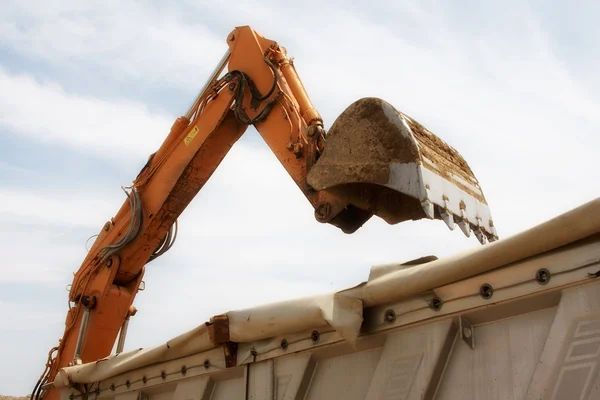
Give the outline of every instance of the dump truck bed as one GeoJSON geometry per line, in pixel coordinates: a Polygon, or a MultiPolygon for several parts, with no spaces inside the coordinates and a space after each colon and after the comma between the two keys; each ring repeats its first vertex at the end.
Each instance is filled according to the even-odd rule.
{"type": "Polygon", "coordinates": [[[91,363],[62,369],[53,385],[61,388],[63,400],[79,398],[84,387],[96,399],[135,400],[276,399],[588,399],[600,399],[600,202],[599,198],[517,235],[444,259],[429,257],[407,263],[372,267],[368,280],[347,290],[225,313],[168,342],[152,348],[135,350],[91,363]]]}

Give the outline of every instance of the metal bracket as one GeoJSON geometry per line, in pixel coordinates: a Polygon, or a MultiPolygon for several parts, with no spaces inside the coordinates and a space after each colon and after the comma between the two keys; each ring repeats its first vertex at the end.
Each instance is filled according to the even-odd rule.
{"type": "Polygon", "coordinates": [[[128,328],[129,320],[130,322],[130,317],[134,316],[137,312],[137,310],[134,306],[130,306],[129,310],[120,330],[117,347],[116,352],[116,354],[119,354],[123,352],[128,328]]]}
{"type": "Polygon", "coordinates": [[[148,395],[147,395],[141,391],[140,392],[139,390],[138,395],[136,400],[147,400],[149,399],[148,395]]]}
{"type": "Polygon", "coordinates": [[[84,311],[80,325],[76,344],[72,361],[67,366],[82,365],[82,360],[80,355],[83,347],[83,343],[85,339],[86,330],[91,310],[95,308],[96,304],[96,296],[89,296],[85,295],[87,296],[82,296],[77,306],[78,307],[84,307],[84,311]]]}
{"type": "Polygon", "coordinates": [[[475,331],[472,325],[468,320],[461,316],[458,317],[459,327],[459,331],[461,339],[472,349],[475,350],[475,331]]]}
{"type": "Polygon", "coordinates": [[[211,318],[210,322],[206,323],[211,341],[215,345],[222,345],[226,364],[226,368],[236,367],[237,363],[237,356],[238,344],[234,342],[230,341],[229,320],[227,315],[218,315],[211,318]]]}
{"type": "Polygon", "coordinates": [[[218,315],[211,318],[210,322],[206,323],[211,341],[215,345],[223,344],[224,343],[229,342],[230,338],[229,325],[229,320],[227,315],[218,315]]]}
{"type": "Polygon", "coordinates": [[[225,358],[226,368],[231,368],[237,366],[237,358],[238,344],[234,342],[228,342],[223,344],[224,356],[225,358]]]}

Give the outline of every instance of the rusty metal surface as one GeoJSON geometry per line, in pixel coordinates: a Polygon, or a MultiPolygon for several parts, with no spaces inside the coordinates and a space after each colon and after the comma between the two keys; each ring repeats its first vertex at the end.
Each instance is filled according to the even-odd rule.
{"type": "Polygon", "coordinates": [[[237,366],[237,360],[238,344],[233,342],[227,342],[223,344],[223,348],[226,368],[229,368],[237,366]]]}
{"type": "Polygon", "coordinates": [[[206,323],[211,341],[216,345],[225,343],[229,342],[230,338],[229,329],[229,317],[226,315],[218,315],[211,318],[210,322],[206,323]]]}
{"type": "Polygon", "coordinates": [[[214,345],[222,345],[226,367],[228,369],[237,365],[237,354],[238,344],[230,340],[229,317],[226,315],[218,315],[211,318],[210,322],[206,323],[210,339],[214,345]]]}

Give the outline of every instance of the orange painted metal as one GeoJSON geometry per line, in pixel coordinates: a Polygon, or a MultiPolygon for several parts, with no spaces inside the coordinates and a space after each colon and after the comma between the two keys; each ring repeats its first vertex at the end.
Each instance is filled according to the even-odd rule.
{"type": "MultiPolygon", "coordinates": [[[[308,170],[318,157],[323,139],[322,121],[285,52],[276,42],[266,39],[249,27],[237,27],[227,38],[231,56],[228,64],[229,74],[220,80],[195,104],[196,110],[190,114],[191,120],[186,117],[178,118],[161,146],[150,158],[135,180],[131,189],[140,194],[142,219],[138,235],[130,243],[108,258],[101,256],[101,249],[126,237],[134,214],[129,201],[125,201],[113,218],[102,228],[98,237],[75,275],[69,296],[70,301],[77,304],[67,312],[65,332],[49,370],[42,383],[52,382],[58,370],[72,362],[84,310],[82,305],[78,303],[82,296],[96,296],[98,302],[90,313],[80,356],[83,363],[100,359],[109,355],[117,339],[121,327],[135,298],[144,273],[144,267],[176,220],[211,176],[230,149],[248,127],[243,118],[255,119],[267,107],[269,116],[253,124],[286,170],[317,211],[316,215],[319,222],[328,222],[349,203],[344,198],[325,191],[316,192],[305,182],[308,170]],[[257,101],[256,91],[266,98],[257,101]],[[254,95],[251,90],[251,84],[256,88],[254,95]]],[[[54,388],[45,393],[46,400],[57,400],[60,396],[54,388]]]]}

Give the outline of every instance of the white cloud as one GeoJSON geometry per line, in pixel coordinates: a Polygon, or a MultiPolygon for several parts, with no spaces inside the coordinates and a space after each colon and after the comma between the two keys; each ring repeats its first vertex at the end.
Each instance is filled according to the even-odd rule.
{"type": "MultiPolygon", "coordinates": [[[[388,11],[388,20],[397,16],[414,29],[407,33],[389,24],[373,22],[357,11],[340,11],[334,20],[327,5],[314,16],[299,8],[292,10],[242,3],[234,10],[224,4],[215,3],[212,10],[236,22],[243,16],[260,27],[266,21],[293,11],[297,18],[286,20],[286,30],[276,23],[268,25],[269,36],[287,46],[287,39],[294,43],[290,50],[311,97],[330,125],[337,114],[358,97],[372,95],[382,97],[419,120],[459,150],[473,167],[492,206],[492,211],[501,232],[520,230],[563,209],[552,206],[575,198],[570,205],[588,198],[595,189],[578,184],[571,178],[580,172],[574,165],[585,171],[594,170],[592,146],[581,148],[580,143],[591,143],[600,124],[597,114],[598,98],[591,97],[552,52],[548,36],[526,5],[519,5],[516,15],[501,13],[493,28],[473,35],[467,29],[457,30],[457,24],[438,9],[428,9],[409,4],[388,11]],[[514,208],[520,206],[521,198],[534,198],[541,209],[536,215],[515,216],[514,208]],[[304,29],[301,36],[293,35],[308,21],[319,29],[304,29]],[[510,31],[497,30],[510,19],[510,31]],[[422,31],[427,31],[426,40],[416,39],[422,31]],[[506,173],[515,167],[520,173],[506,173]],[[573,198],[572,191],[584,194],[573,198]]],[[[141,103],[97,99],[65,93],[57,84],[37,82],[30,77],[0,74],[0,89],[26,95],[7,98],[0,108],[0,121],[21,133],[43,140],[55,140],[85,151],[122,158],[133,157],[138,163],[158,147],[175,117],[149,110],[141,103]],[[37,115],[24,120],[21,115],[37,115]]],[[[203,192],[208,190],[212,182],[230,178],[235,173],[246,173],[245,178],[234,181],[238,186],[258,180],[286,180],[280,167],[274,161],[265,168],[266,175],[250,174],[268,151],[248,151],[241,142],[229,155],[254,168],[214,176],[203,192]]],[[[155,46],[147,55],[152,64],[160,65],[171,50],[181,59],[187,54],[179,48],[155,46]]],[[[82,8],[79,20],[93,25],[108,5],[90,3],[82,8]]],[[[34,22],[49,14],[69,19],[63,7],[20,10],[14,15],[33,13],[34,22]]],[[[160,13],[149,5],[135,14],[167,19],[178,13],[160,13]]],[[[204,53],[197,61],[198,65],[215,64],[218,58],[204,53]]],[[[133,57],[124,46],[117,60],[126,60],[133,57]]],[[[53,25],[52,34],[60,36],[62,27],[53,25]]],[[[52,52],[53,56],[68,58],[60,49],[52,52]]],[[[143,19],[137,17],[131,21],[132,27],[143,19]]],[[[207,6],[203,3],[190,3],[190,7],[207,6]]],[[[247,195],[250,187],[246,185],[241,193],[247,195]]],[[[284,193],[272,187],[270,192],[284,193]]],[[[31,38],[41,38],[33,32],[31,38]]]]}
{"type": "Polygon", "coordinates": [[[31,303],[27,305],[16,302],[9,302],[0,300],[0,318],[4,321],[11,321],[5,328],[8,330],[22,333],[37,330],[39,326],[46,325],[49,321],[54,326],[53,320],[55,321],[59,318],[64,318],[64,316],[57,313],[48,314],[47,310],[42,311],[38,308],[35,307],[35,303],[31,303]]]}
{"type": "MultiPolygon", "coordinates": [[[[3,358],[11,362],[4,362],[0,367],[2,374],[0,378],[1,395],[24,396],[30,393],[44,368],[50,348],[56,345],[57,334],[63,329],[65,314],[50,310],[43,299],[25,300],[26,304],[22,303],[23,299],[11,299],[11,301],[0,301],[0,317],[3,322],[0,326],[0,339],[5,344],[2,351],[3,358]],[[39,333],[46,332],[45,336],[39,333]]],[[[64,303],[66,308],[66,299],[64,303]]]]}
{"type": "MultiPolygon", "coordinates": [[[[520,231],[597,196],[600,186],[595,168],[600,120],[596,111],[600,101],[553,51],[552,38],[527,4],[515,3],[513,7],[485,5],[466,17],[460,9],[452,11],[404,2],[361,10],[320,4],[316,13],[308,2],[285,8],[278,4],[241,2],[234,8],[226,2],[186,2],[186,9],[158,8],[140,3],[91,2],[44,3],[28,8],[17,2],[5,5],[0,15],[0,42],[12,50],[40,58],[62,68],[73,68],[90,63],[114,72],[118,80],[130,80],[151,89],[167,86],[196,92],[221,55],[229,29],[220,28],[217,36],[200,22],[189,23],[202,6],[235,25],[248,24],[287,47],[316,106],[330,124],[349,103],[362,96],[380,96],[410,114],[457,148],[472,166],[491,205],[492,213],[502,236],[520,231]]],[[[135,317],[128,346],[153,345],[226,310],[345,287],[366,279],[370,265],[410,259],[429,254],[444,256],[478,244],[475,238],[465,239],[459,230],[450,233],[441,221],[420,221],[391,226],[374,219],[352,236],[315,222],[310,205],[266,146],[251,144],[246,136],[233,149],[180,219],[180,233],[172,251],[147,267],[147,290],[138,297],[139,314],[135,317]]],[[[16,94],[0,98],[0,124],[16,135],[64,145],[65,150],[105,156],[119,166],[133,156],[137,164],[160,145],[175,117],[133,101],[95,98],[93,93],[76,94],[63,90],[61,83],[0,71],[0,91],[16,94]]],[[[10,227],[0,233],[6,264],[18,267],[9,274],[0,274],[0,281],[57,283],[52,279],[68,279],[85,255],[84,244],[118,209],[124,198],[118,186],[124,182],[115,182],[113,189],[74,186],[49,191],[0,187],[0,224],[10,227]],[[43,226],[30,234],[24,226],[43,226]]],[[[88,176],[91,183],[104,176],[101,170],[88,176]]],[[[55,298],[66,298],[66,292],[58,290],[55,298]]]]}
{"type": "MultiPolygon", "coordinates": [[[[370,93],[384,98],[413,115],[462,152],[473,167],[490,202],[495,220],[503,236],[526,228],[593,197],[594,186],[572,178],[581,170],[593,170],[593,146],[580,147],[581,143],[592,139],[592,128],[600,125],[595,111],[598,99],[589,97],[552,53],[547,37],[529,10],[523,7],[520,19],[513,20],[509,43],[494,31],[484,31],[474,39],[455,31],[445,14],[407,4],[389,13],[401,13],[408,24],[422,29],[429,28],[425,44],[413,42],[414,36],[397,36],[392,26],[371,22],[355,12],[341,10],[337,19],[318,26],[319,30],[308,29],[296,42],[292,55],[299,54],[296,63],[317,106],[321,105],[328,122],[352,100],[370,93]],[[364,55],[356,56],[356,49],[364,49],[364,55]],[[336,58],[326,57],[335,48],[336,58]]],[[[423,221],[388,227],[375,219],[353,236],[340,238],[337,229],[315,223],[311,207],[266,146],[248,146],[242,138],[181,218],[180,248],[193,245],[192,241],[207,241],[212,249],[220,248],[216,239],[237,238],[230,248],[244,250],[246,264],[269,266],[286,262],[290,253],[298,252],[298,242],[316,237],[330,244],[327,251],[319,248],[319,258],[309,260],[313,263],[328,259],[330,264],[361,255],[366,264],[376,254],[383,263],[400,251],[385,253],[376,245],[361,248],[360,243],[376,243],[380,235],[395,235],[414,250],[413,232],[420,237],[440,237],[440,245],[429,239],[424,250],[441,248],[447,239],[458,247],[474,245],[454,232],[449,234],[440,223],[423,221]],[[250,237],[273,237],[275,250],[266,258],[264,247],[246,248],[243,240],[250,237]],[[341,251],[348,244],[366,253],[341,251]]],[[[28,75],[13,75],[0,70],[0,90],[20,94],[0,102],[0,123],[18,134],[63,144],[72,149],[109,157],[120,163],[130,159],[142,160],[159,146],[175,116],[149,110],[144,104],[126,100],[102,100],[92,96],[69,94],[56,82],[40,82],[28,75]]],[[[0,190],[0,200],[5,206],[4,220],[86,227],[93,234],[117,210],[122,201],[117,182],[111,192],[74,187],[68,191],[47,192],[0,190]]],[[[34,9],[13,9],[9,16],[27,15],[59,37],[74,26],[43,25],[48,16],[71,21],[71,12],[80,16],[77,23],[92,27],[105,17],[110,4],[88,3],[68,11],[67,5],[34,9]]],[[[256,6],[243,3],[227,17],[233,19],[245,14],[257,24],[283,11],[276,8],[263,8],[264,13],[252,14],[256,6]]],[[[145,17],[165,24],[179,12],[160,13],[150,6],[140,8],[132,27],[145,17]]],[[[81,50],[77,41],[64,40],[49,54],[61,60],[81,50]]],[[[158,46],[146,56],[159,65],[166,49],[158,46]]],[[[224,263],[232,267],[241,261],[225,249],[225,254],[210,258],[224,257],[224,263]]],[[[10,44],[38,37],[39,31],[30,30],[28,35],[8,38],[10,44]]],[[[286,23],[299,28],[309,15],[298,9],[298,17],[286,23]]],[[[326,22],[326,9],[310,22],[326,22]]],[[[133,61],[125,46],[120,49],[123,59],[133,61]]],[[[280,32],[282,38],[294,38],[289,30],[280,32]]],[[[176,46],[168,49],[183,57],[183,51],[176,46]]],[[[103,30],[115,36],[121,27],[103,30]]],[[[270,29],[274,35],[281,27],[275,24],[270,29]]],[[[212,58],[205,54],[203,63],[212,58]]],[[[180,29],[193,29],[185,24],[180,29]]]]}
{"type": "Polygon", "coordinates": [[[144,104],[125,100],[104,101],[90,96],[82,96],[66,93],[60,85],[54,82],[39,82],[29,75],[17,74],[9,74],[0,67],[0,92],[16,94],[12,96],[1,96],[0,101],[0,127],[7,128],[18,135],[26,136],[40,143],[58,143],[76,151],[83,151],[122,161],[145,160],[152,152],[156,151],[168,133],[174,119],[163,112],[148,109],[144,104]]]}
{"type": "Polygon", "coordinates": [[[119,80],[141,80],[161,87],[182,86],[193,86],[214,67],[206,64],[205,60],[220,57],[225,50],[225,38],[218,37],[199,21],[187,18],[185,11],[172,6],[139,2],[107,1],[92,0],[83,2],[71,0],[56,1],[51,3],[40,1],[33,3],[7,0],[0,12],[0,43],[16,52],[40,58],[64,68],[83,68],[87,65],[94,65],[114,72],[119,80]]]}
{"type": "Polygon", "coordinates": [[[18,167],[10,164],[3,161],[0,161],[0,170],[2,170],[6,172],[12,172],[18,174],[31,175],[35,175],[36,171],[32,169],[28,168],[18,167]]]}
{"type": "Polygon", "coordinates": [[[75,186],[53,191],[25,190],[21,189],[0,189],[0,216],[5,223],[33,224],[62,226],[70,228],[85,228],[100,229],[101,225],[114,213],[126,199],[124,193],[119,197],[114,196],[112,192],[104,192],[80,186],[75,186]]]}
{"type": "MultiPolygon", "coordinates": [[[[87,231],[63,224],[58,224],[50,226],[32,220],[27,224],[27,219],[7,218],[3,212],[0,216],[0,250],[2,254],[2,261],[0,265],[0,283],[21,284],[39,284],[53,288],[56,292],[57,297],[64,296],[66,305],[66,293],[60,290],[67,284],[71,283],[73,273],[76,272],[86,254],[86,239],[96,233],[96,229],[87,231]]],[[[68,215],[66,211],[62,208],[63,215],[68,215]]],[[[94,243],[92,238],[89,243],[94,243]]]]}

